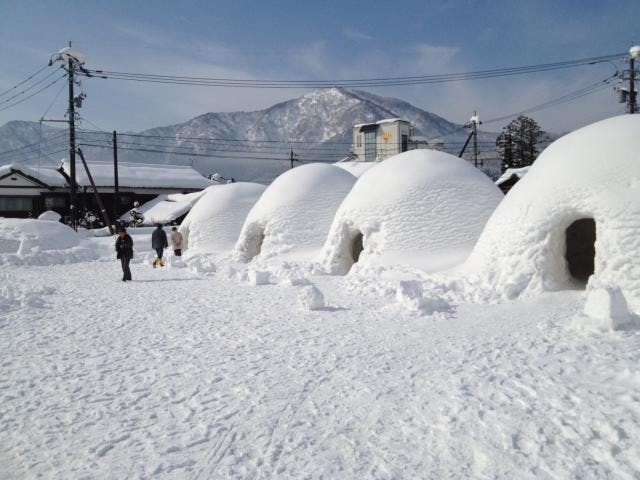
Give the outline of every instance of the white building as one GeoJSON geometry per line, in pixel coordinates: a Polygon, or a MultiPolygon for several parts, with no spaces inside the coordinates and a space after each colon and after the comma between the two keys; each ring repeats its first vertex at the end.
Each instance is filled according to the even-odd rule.
{"type": "Polygon", "coordinates": [[[409,150],[412,132],[412,128],[410,122],[398,118],[381,120],[374,123],[362,124],[358,124],[353,127],[352,151],[357,158],[355,160],[360,161],[371,162],[383,160],[389,157],[409,150]]]}

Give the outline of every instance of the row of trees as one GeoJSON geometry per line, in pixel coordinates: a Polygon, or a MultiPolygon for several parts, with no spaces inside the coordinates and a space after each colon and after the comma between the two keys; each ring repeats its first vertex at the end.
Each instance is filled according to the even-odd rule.
{"type": "Polygon", "coordinates": [[[546,134],[540,127],[534,119],[521,115],[504,127],[501,132],[496,141],[496,146],[501,157],[503,173],[507,168],[521,168],[532,164],[539,154],[538,148],[538,144],[542,139],[546,138],[546,134]]]}

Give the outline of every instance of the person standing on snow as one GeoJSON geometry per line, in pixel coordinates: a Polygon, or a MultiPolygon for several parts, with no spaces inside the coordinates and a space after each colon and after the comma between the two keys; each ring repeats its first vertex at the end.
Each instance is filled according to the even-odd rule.
{"type": "Polygon", "coordinates": [[[175,256],[180,257],[181,255],[183,240],[182,233],[178,232],[177,227],[174,226],[170,235],[171,242],[174,253],[175,256]]]}
{"type": "Polygon", "coordinates": [[[130,262],[133,257],[133,239],[126,232],[126,228],[121,227],[118,233],[118,236],[116,240],[115,247],[117,254],[117,259],[121,260],[121,265],[123,272],[123,276],[122,281],[132,281],[131,271],[129,266],[130,262]]]}
{"type": "Polygon", "coordinates": [[[156,224],[157,229],[153,231],[151,241],[152,239],[152,248],[156,251],[157,257],[154,261],[153,266],[155,269],[157,265],[164,266],[162,259],[164,249],[168,247],[167,236],[160,223],[156,224]]]}

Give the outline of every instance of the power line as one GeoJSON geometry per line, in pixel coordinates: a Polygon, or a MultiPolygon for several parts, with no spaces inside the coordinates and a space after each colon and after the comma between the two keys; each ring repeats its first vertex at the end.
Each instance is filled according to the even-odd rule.
{"type": "Polygon", "coordinates": [[[27,82],[49,67],[49,65],[48,64],[43,67],[39,69],[35,72],[17,84],[10,88],[2,92],[0,92],[0,97],[3,96],[27,82]]]}
{"type": "Polygon", "coordinates": [[[588,65],[593,65],[624,57],[627,53],[620,53],[565,61],[517,67],[512,67],[456,73],[378,78],[315,80],[291,80],[248,79],[182,76],[159,74],[149,74],[91,69],[87,69],[83,74],[87,76],[93,76],[101,78],[142,82],[199,86],[249,88],[294,88],[373,87],[440,83],[501,77],[565,69],[588,65]]]}
{"type": "Polygon", "coordinates": [[[2,104],[11,102],[14,99],[28,92],[45,81],[57,72],[57,70],[53,70],[47,75],[40,79],[36,82],[28,86],[24,89],[5,99],[0,102],[0,106],[2,104]]]}
{"type": "Polygon", "coordinates": [[[0,108],[0,112],[6,110],[15,106],[29,99],[47,89],[51,87],[66,77],[66,73],[60,77],[41,88],[29,95],[17,101],[2,108],[0,108]]]}

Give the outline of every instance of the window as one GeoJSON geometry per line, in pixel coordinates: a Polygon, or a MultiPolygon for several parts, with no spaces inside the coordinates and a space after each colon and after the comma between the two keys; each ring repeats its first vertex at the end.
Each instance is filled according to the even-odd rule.
{"type": "Polygon", "coordinates": [[[48,211],[49,210],[56,208],[65,208],[66,206],[66,201],[65,197],[56,196],[52,196],[50,197],[45,197],[45,207],[48,211]]]}
{"type": "Polygon", "coordinates": [[[376,131],[370,131],[365,133],[365,161],[372,162],[376,160],[376,131]]]}
{"type": "Polygon", "coordinates": [[[360,134],[356,134],[356,145],[357,147],[361,147],[362,145],[362,135],[360,134]]]}
{"type": "Polygon", "coordinates": [[[33,211],[33,199],[30,197],[0,197],[0,211],[33,211]]]}

